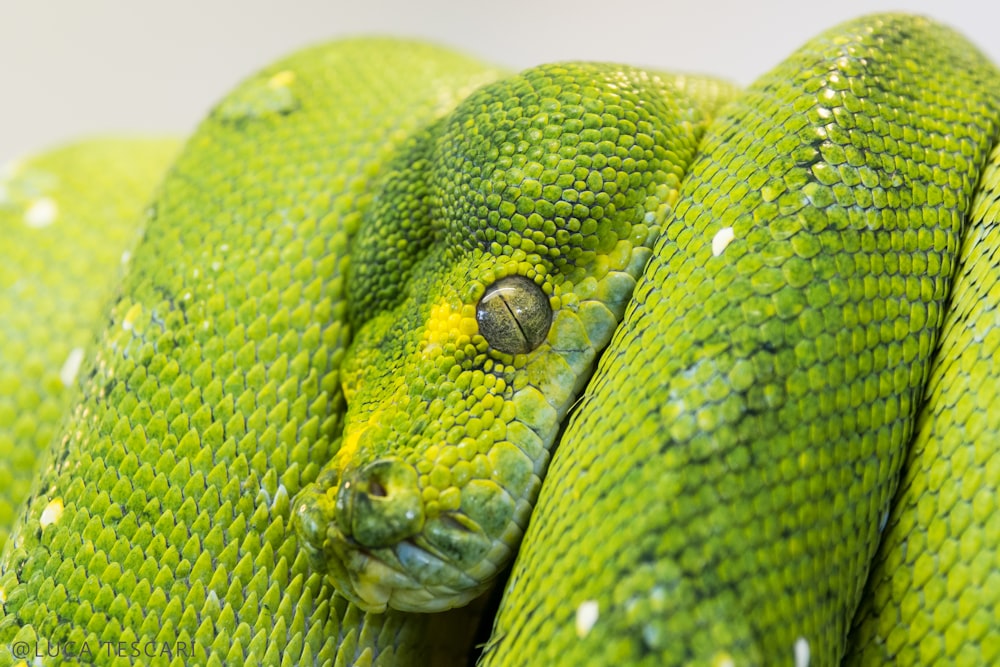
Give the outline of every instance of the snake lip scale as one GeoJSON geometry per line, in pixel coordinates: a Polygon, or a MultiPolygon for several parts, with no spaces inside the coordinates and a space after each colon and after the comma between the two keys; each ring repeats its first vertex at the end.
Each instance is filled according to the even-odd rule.
{"type": "Polygon", "coordinates": [[[434,547],[419,538],[408,538],[395,543],[391,548],[372,550],[359,545],[348,537],[334,538],[330,540],[341,545],[340,559],[344,564],[344,570],[339,576],[350,577],[353,587],[342,592],[356,604],[361,604],[375,612],[383,612],[390,607],[406,611],[436,612],[462,605],[479,595],[485,588],[448,563],[447,557],[435,551],[434,547]],[[440,578],[449,581],[460,581],[458,589],[452,586],[430,587],[425,583],[414,579],[410,573],[415,563],[419,563],[424,570],[433,569],[447,573],[440,578]]]}

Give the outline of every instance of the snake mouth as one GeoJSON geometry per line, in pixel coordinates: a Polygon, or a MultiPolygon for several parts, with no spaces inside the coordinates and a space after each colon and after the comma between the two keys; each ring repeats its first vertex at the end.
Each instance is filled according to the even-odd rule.
{"type": "MultiPolygon", "coordinates": [[[[318,568],[327,573],[339,593],[366,611],[383,612],[389,608],[412,612],[438,612],[467,604],[483,592],[513,555],[512,545],[518,544],[523,530],[517,521],[505,516],[500,531],[474,516],[475,508],[445,512],[430,517],[412,501],[412,493],[397,486],[410,475],[397,463],[387,464],[384,459],[364,467],[368,473],[330,476],[305,487],[296,499],[293,520],[302,545],[318,568]],[[376,477],[381,480],[372,487],[369,482],[376,477]]],[[[495,522],[497,515],[495,502],[488,507],[495,522]]],[[[465,490],[476,499],[477,484],[465,490]]]]}
{"type": "Polygon", "coordinates": [[[402,611],[427,613],[443,611],[469,603],[488,588],[492,577],[482,579],[456,565],[421,536],[401,540],[392,546],[373,550],[363,547],[347,536],[328,535],[329,573],[339,593],[366,611],[383,612],[390,608],[402,611]]]}

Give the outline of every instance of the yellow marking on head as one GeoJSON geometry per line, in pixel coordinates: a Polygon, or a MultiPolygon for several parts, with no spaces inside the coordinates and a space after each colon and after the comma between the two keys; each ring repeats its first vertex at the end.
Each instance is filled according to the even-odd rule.
{"type": "Polygon", "coordinates": [[[358,443],[363,432],[369,428],[369,424],[364,424],[358,425],[354,428],[348,428],[348,432],[346,432],[342,440],[337,456],[342,459],[351,458],[358,449],[358,443]]]}
{"type": "Polygon", "coordinates": [[[344,435],[339,449],[336,456],[340,457],[341,462],[349,460],[355,456],[359,448],[359,443],[361,438],[368,430],[377,426],[385,410],[375,410],[369,414],[368,419],[363,422],[348,424],[345,429],[344,435]]]}
{"type": "Polygon", "coordinates": [[[277,73],[269,79],[267,85],[272,88],[287,87],[295,81],[296,76],[294,72],[290,70],[284,70],[277,73]]]}
{"type": "Polygon", "coordinates": [[[429,355],[431,351],[448,342],[454,342],[463,337],[471,337],[478,333],[478,324],[476,320],[474,305],[464,304],[457,310],[450,304],[442,301],[433,305],[424,332],[422,344],[425,358],[429,355]]]}

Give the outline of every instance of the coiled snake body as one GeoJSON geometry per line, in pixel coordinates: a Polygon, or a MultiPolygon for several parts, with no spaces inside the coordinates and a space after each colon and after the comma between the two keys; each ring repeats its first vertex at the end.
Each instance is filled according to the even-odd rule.
{"type": "Polygon", "coordinates": [[[460,609],[490,589],[513,560],[490,637],[478,650],[483,665],[993,664],[1000,655],[1000,533],[996,508],[1000,323],[998,275],[1000,72],[960,35],[921,17],[885,15],[861,18],[818,36],[742,93],[724,82],[590,62],[546,65],[512,76],[436,47],[391,40],[345,41],[300,52],[247,80],[220,103],[166,170],[134,251],[124,229],[173,154],[172,142],[93,142],[37,158],[11,170],[0,189],[5,264],[0,269],[0,439],[12,483],[0,511],[24,501],[0,557],[0,660],[110,664],[463,664],[469,657],[470,614],[460,609]],[[119,257],[127,267],[120,287],[111,288],[119,257]]]}

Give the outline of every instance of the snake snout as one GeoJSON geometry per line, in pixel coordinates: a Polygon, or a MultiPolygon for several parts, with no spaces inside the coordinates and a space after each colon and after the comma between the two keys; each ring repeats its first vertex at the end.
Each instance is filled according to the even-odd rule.
{"type": "Polygon", "coordinates": [[[336,495],[335,519],[341,531],[358,543],[369,548],[389,547],[422,531],[425,518],[422,498],[418,484],[418,474],[414,467],[394,458],[384,458],[345,472],[336,495]]]}

